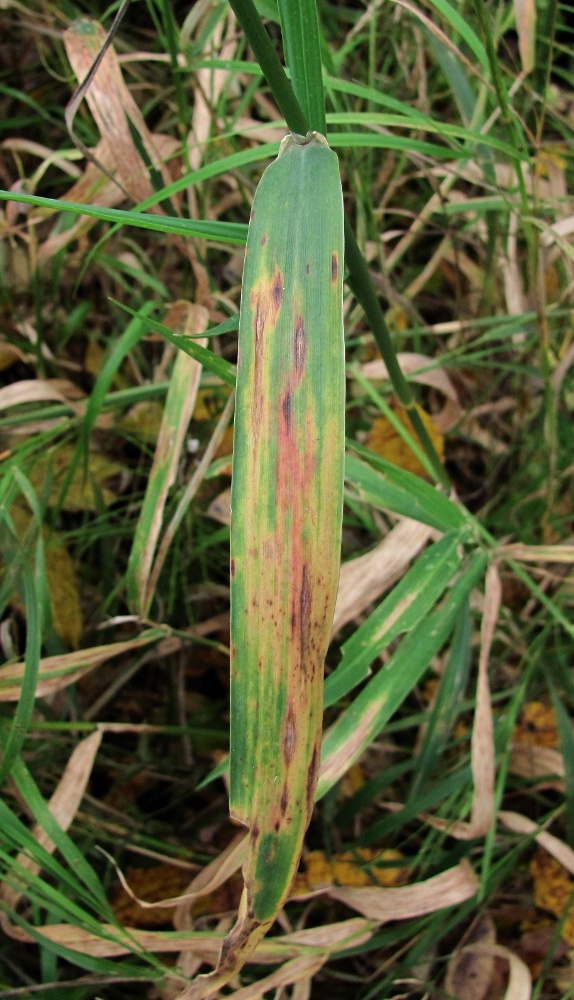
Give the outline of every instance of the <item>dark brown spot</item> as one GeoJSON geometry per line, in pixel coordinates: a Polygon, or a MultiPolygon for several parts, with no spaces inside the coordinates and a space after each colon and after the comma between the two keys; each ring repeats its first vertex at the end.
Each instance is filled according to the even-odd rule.
{"type": "Polygon", "coordinates": [[[250,838],[253,840],[259,839],[258,838],[260,834],[260,829],[258,825],[254,824],[250,832],[250,838]]]}
{"type": "Polygon", "coordinates": [[[290,430],[291,426],[292,408],[292,398],[291,393],[288,389],[285,393],[283,398],[282,409],[284,420],[288,430],[290,430]]]}
{"type": "Polygon", "coordinates": [[[292,705],[289,705],[285,722],[285,727],[283,741],[283,754],[286,765],[290,765],[294,755],[295,750],[296,734],[295,716],[292,705]]]}
{"type": "Polygon", "coordinates": [[[295,328],[294,343],[294,363],[296,372],[300,377],[304,372],[306,352],[306,331],[304,321],[302,317],[298,317],[295,328]]]}
{"type": "Polygon", "coordinates": [[[262,234],[261,241],[260,240],[261,246],[265,246],[267,243],[268,242],[268,238],[266,234],[262,234]]]}
{"type": "Polygon", "coordinates": [[[311,612],[311,596],[308,569],[305,563],[302,569],[302,575],[301,588],[299,596],[299,622],[301,655],[307,644],[309,635],[311,612]]]}
{"type": "Polygon", "coordinates": [[[230,565],[230,577],[234,577],[236,570],[235,560],[231,558],[230,565]]]}
{"type": "Polygon", "coordinates": [[[307,262],[306,265],[306,274],[309,274],[311,269],[311,266],[309,262],[307,262]]]}
{"type": "Polygon", "coordinates": [[[260,298],[258,296],[255,312],[254,322],[255,346],[256,357],[260,355],[261,350],[263,333],[265,322],[265,317],[260,298]]]}
{"type": "Polygon", "coordinates": [[[333,283],[336,282],[338,274],[338,255],[336,252],[331,255],[331,279],[333,283]]]}
{"type": "Polygon", "coordinates": [[[319,752],[317,747],[315,747],[313,753],[309,767],[306,784],[307,807],[309,811],[312,809],[320,762],[319,752]]]}
{"type": "Polygon", "coordinates": [[[283,277],[282,273],[279,269],[274,275],[271,288],[272,296],[276,311],[278,311],[281,305],[283,294],[283,277]]]}
{"type": "Polygon", "coordinates": [[[280,804],[280,809],[282,816],[285,816],[288,806],[289,802],[289,798],[287,786],[284,786],[281,797],[280,804]]]}

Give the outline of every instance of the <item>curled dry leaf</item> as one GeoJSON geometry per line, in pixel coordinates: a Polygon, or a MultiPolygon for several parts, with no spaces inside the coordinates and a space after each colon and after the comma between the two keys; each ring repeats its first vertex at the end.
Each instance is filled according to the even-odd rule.
{"type": "Polygon", "coordinates": [[[424,881],[395,888],[361,888],[333,887],[329,892],[330,897],[344,903],[364,916],[384,923],[394,920],[407,919],[429,913],[464,902],[474,896],[480,886],[468,861],[463,860],[458,865],[424,881]]]}
{"type": "Polygon", "coordinates": [[[283,964],[278,970],[250,985],[232,992],[229,996],[230,1000],[261,1000],[268,991],[272,989],[277,990],[304,981],[309,982],[322,967],[329,957],[329,951],[323,953],[302,955],[283,964]]]}
{"type": "Polygon", "coordinates": [[[77,414],[83,412],[83,406],[79,401],[83,396],[73,383],[63,379],[46,380],[42,379],[23,379],[0,389],[0,411],[20,405],[43,402],[56,402],[64,404],[77,414]]]}
{"type": "Polygon", "coordinates": [[[539,826],[530,819],[520,814],[509,811],[500,811],[499,818],[503,825],[514,832],[534,837],[539,845],[546,851],[565,869],[574,877],[574,850],[559,839],[545,830],[541,830],[539,826]]]}
{"type": "Polygon", "coordinates": [[[445,979],[445,990],[457,1000],[494,1000],[491,988],[495,965],[494,955],[486,950],[476,950],[476,945],[496,945],[496,932],[494,923],[488,915],[484,916],[474,924],[461,947],[456,949],[450,961],[445,979]]]}
{"type": "Polygon", "coordinates": [[[502,1000],[530,1000],[532,989],[532,983],[530,973],[525,963],[509,949],[497,944],[474,945],[471,950],[477,955],[487,955],[505,960],[508,965],[509,976],[507,987],[502,1000]]]}

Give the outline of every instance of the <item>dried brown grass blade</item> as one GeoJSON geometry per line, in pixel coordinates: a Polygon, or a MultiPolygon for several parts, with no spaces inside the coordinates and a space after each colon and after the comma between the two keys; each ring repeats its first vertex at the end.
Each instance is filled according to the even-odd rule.
{"type": "Polygon", "coordinates": [[[364,916],[384,923],[393,920],[407,919],[436,911],[446,907],[459,904],[473,897],[479,888],[478,880],[466,858],[456,866],[424,881],[395,888],[370,888],[334,887],[328,890],[329,897],[344,903],[364,916]]]}
{"type": "Polygon", "coordinates": [[[555,859],[574,876],[574,850],[558,838],[542,829],[533,821],[521,814],[510,811],[500,811],[499,816],[500,822],[507,828],[518,834],[534,837],[539,845],[555,858],[555,859]]]}
{"type": "MultiPolygon", "coordinates": [[[[165,185],[170,181],[154,140],[124,80],[115,50],[104,30],[96,21],[86,19],[73,25],[64,32],[64,42],[70,63],[78,80],[83,81],[90,75],[89,86],[84,88],[87,101],[103,141],[107,146],[107,152],[111,154],[112,174],[122,190],[138,203],[155,193],[145,165],[130,132],[130,123],[137,132],[151,164],[161,175],[165,185]]],[[[93,155],[83,146],[82,150],[93,161],[93,155]]],[[[71,129],[72,138],[78,141],[71,129]]],[[[68,113],[68,125],[72,121],[68,113]]],[[[104,168],[99,161],[97,167],[104,168]]]]}
{"type": "Polygon", "coordinates": [[[321,954],[307,954],[291,960],[282,965],[279,969],[255,983],[235,991],[229,995],[231,1000],[261,1000],[268,991],[272,989],[277,990],[302,981],[309,982],[312,978],[321,968],[329,956],[329,952],[321,954]]]}
{"type": "Polygon", "coordinates": [[[341,568],[332,635],[336,634],[343,626],[363,612],[365,608],[393,585],[403,574],[410,561],[420,552],[429,539],[435,535],[434,529],[408,518],[402,518],[398,523],[376,548],[364,555],[343,564],[341,568]]]}
{"type": "Polygon", "coordinates": [[[565,775],[564,761],[561,753],[553,748],[519,743],[513,743],[510,759],[510,769],[513,774],[526,778],[533,778],[546,779],[545,784],[554,787],[558,790],[564,790],[564,781],[552,781],[551,776],[556,776],[562,780],[565,775]]]}
{"type": "MultiPolygon", "coordinates": [[[[185,890],[177,896],[151,902],[143,900],[134,893],[120,868],[115,864],[114,859],[106,855],[114,866],[119,880],[124,890],[139,907],[151,910],[157,908],[179,907],[181,912],[183,907],[200,897],[212,893],[240,868],[243,862],[247,839],[244,834],[240,834],[211,862],[196,875],[185,890]]],[[[177,928],[177,916],[174,920],[177,928]]]]}
{"type": "MultiPolygon", "coordinates": [[[[125,941],[118,940],[120,933],[115,925],[101,924],[102,937],[67,924],[52,924],[35,930],[48,940],[56,942],[82,954],[98,957],[116,957],[134,952],[134,944],[154,954],[172,953],[176,950],[197,955],[203,961],[215,965],[218,959],[223,938],[221,934],[192,933],[188,932],[180,934],[127,927],[125,941]]],[[[247,961],[259,964],[273,964],[297,957],[308,947],[325,947],[333,951],[342,949],[347,942],[359,944],[370,937],[376,927],[374,923],[357,918],[320,928],[316,928],[262,941],[247,961]],[[329,933],[329,942],[324,941],[325,932],[329,933]]],[[[31,939],[17,927],[9,927],[10,936],[26,941],[31,939]]]]}
{"type": "Polygon", "coordinates": [[[574,545],[526,545],[519,542],[498,547],[497,552],[502,558],[507,557],[520,562],[536,563],[541,562],[574,563],[574,545]]]}
{"type": "Polygon", "coordinates": [[[78,405],[79,390],[74,384],[63,379],[46,380],[42,379],[23,379],[0,389],[0,411],[19,405],[42,402],[56,402],[64,404],[77,413],[80,413],[83,407],[78,405]]]}
{"type": "Polygon", "coordinates": [[[487,569],[485,596],[481,627],[481,644],[479,657],[476,704],[471,743],[471,764],[474,786],[471,817],[472,837],[484,835],[490,828],[494,821],[495,756],[492,711],[488,673],[490,651],[500,610],[501,600],[501,584],[497,566],[492,562],[487,569]]]}
{"type": "MultiPolygon", "coordinates": [[[[40,659],[36,692],[36,697],[46,697],[70,685],[109,659],[159,640],[164,634],[157,630],[148,632],[134,639],[94,647],[40,659]]],[[[20,661],[0,668],[0,702],[8,702],[17,701],[21,694],[21,685],[26,665],[20,661]]]]}

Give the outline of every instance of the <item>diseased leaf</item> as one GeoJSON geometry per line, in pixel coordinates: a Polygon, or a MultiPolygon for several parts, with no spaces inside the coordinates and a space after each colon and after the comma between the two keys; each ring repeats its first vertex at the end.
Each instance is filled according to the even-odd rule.
{"type": "Polygon", "coordinates": [[[339,576],[344,452],[344,350],[342,316],[343,239],[343,203],[337,158],[317,132],[306,137],[288,136],[276,161],[264,172],[254,202],[247,245],[241,304],[232,487],[231,552],[231,713],[230,810],[233,818],[249,827],[250,839],[243,871],[245,890],[237,923],[223,945],[220,963],[212,979],[197,982],[181,995],[189,1000],[211,995],[231,978],[269,928],[288,895],[312,811],[320,756],[323,668],[332,625],[339,576]]]}

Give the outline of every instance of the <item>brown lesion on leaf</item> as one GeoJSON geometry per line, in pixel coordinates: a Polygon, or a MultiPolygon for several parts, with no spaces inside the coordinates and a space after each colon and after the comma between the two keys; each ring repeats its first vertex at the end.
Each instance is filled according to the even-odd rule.
{"type": "Polygon", "coordinates": [[[296,740],[296,719],[292,704],[289,704],[285,721],[283,740],[283,755],[286,765],[289,766],[294,756],[296,740]]]}
{"type": "Polygon", "coordinates": [[[305,652],[310,638],[309,633],[311,621],[311,591],[309,579],[309,573],[307,564],[304,564],[302,568],[301,588],[299,594],[299,615],[300,645],[302,662],[305,661],[305,652]]]}
{"type": "Polygon", "coordinates": [[[280,811],[282,816],[285,817],[289,804],[289,794],[287,785],[284,785],[280,801],[280,811]]]}
{"type": "Polygon", "coordinates": [[[263,234],[261,238],[260,244],[263,248],[267,243],[268,241],[268,237],[267,234],[263,234]]]}
{"type": "Polygon", "coordinates": [[[332,283],[336,282],[338,275],[339,261],[338,252],[333,252],[331,256],[331,279],[332,283]]]}
{"type": "Polygon", "coordinates": [[[288,388],[283,396],[282,407],[283,418],[288,432],[291,428],[292,406],[292,396],[291,392],[288,388]]]}
{"type": "Polygon", "coordinates": [[[294,365],[297,376],[301,377],[304,371],[306,355],[306,329],[303,317],[299,316],[296,321],[294,336],[294,365]]]}
{"type": "Polygon", "coordinates": [[[316,786],[319,772],[320,762],[320,753],[317,744],[314,748],[308,771],[306,783],[306,797],[308,813],[309,815],[313,806],[316,786]]]}
{"type": "Polygon", "coordinates": [[[282,271],[278,268],[273,277],[271,285],[271,291],[275,312],[274,320],[276,320],[278,313],[282,303],[284,287],[284,281],[282,271]]]}
{"type": "Polygon", "coordinates": [[[230,576],[233,578],[235,576],[236,568],[236,564],[234,559],[230,559],[230,576]]]}

